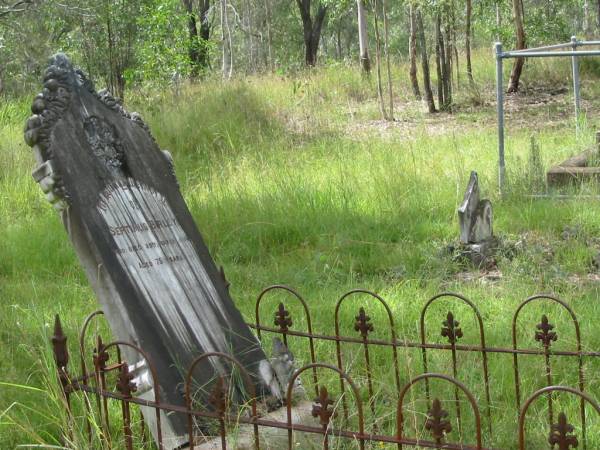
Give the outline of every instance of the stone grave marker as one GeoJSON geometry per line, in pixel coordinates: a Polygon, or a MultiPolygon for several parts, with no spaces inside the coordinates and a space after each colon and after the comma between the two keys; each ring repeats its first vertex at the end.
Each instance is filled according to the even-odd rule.
{"type": "Polygon", "coordinates": [[[462,244],[477,243],[491,239],[493,234],[492,229],[492,206],[490,201],[486,199],[480,200],[478,176],[476,172],[472,170],[468,185],[462,203],[458,209],[458,213],[460,225],[460,240],[462,244]]]}
{"type": "MultiPolygon", "coordinates": [[[[267,381],[273,372],[257,340],[250,331],[229,295],[226,281],[212,259],[179,190],[170,155],[160,150],[140,116],[127,113],[108,92],[96,93],[92,84],[80,70],[74,68],[66,56],[59,54],[53,57],[45,74],[43,92],[36,97],[32,106],[33,115],[27,122],[24,139],[33,149],[39,165],[33,174],[48,199],[60,212],[67,232],[116,338],[137,344],[147,352],[158,373],[161,401],[184,406],[183,380],[192,360],[201,353],[217,351],[235,356],[253,377],[258,393],[268,394],[267,381]]],[[[187,443],[186,417],[178,414],[163,415],[161,419],[166,448],[175,448],[187,443]]],[[[230,369],[221,361],[211,357],[211,368],[195,372],[195,383],[200,386],[213,380],[216,373],[225,373],[230,369]]],[[[129,364],[139,362],[140,356],[126,351],[129,364]]],[[[145,415],[152,429],[154,421],[154,410],[146,410],[145,415]]],[[[143,398],[153,399],[154,393],[148,383],[143,398]]]]}
{"type": "Polygon", "coordinates": [[[495,240],[493,236],[493,216],[492,205],[490,201],[486,199],[480,199],[480,192],[477,172],[472,171],[470,177],[463,201],[457,210],[459,219],[460,231],[460,241],[465,250],[466,256],[477,266],[482,266],[493,253],[495,245],[495,240]]]}

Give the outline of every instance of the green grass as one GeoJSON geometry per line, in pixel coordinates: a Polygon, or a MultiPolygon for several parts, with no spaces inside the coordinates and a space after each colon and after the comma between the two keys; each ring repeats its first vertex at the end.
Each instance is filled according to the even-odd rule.
{"type": "MultiPolygon", "coordinates": [[[[590,258],[600,250],[600,203],[587,197],[569,200],[533,199],[528,162],[532,134],[538,142],[544,169],[591,145],[598,120],[598,81],[591,72],[582,74],[587,115],[582,136],[575,138],[570,93],[555,96],[548,103],[529,103],[533,95],[510,99],[507,104],[507,164],[509,185],[505,197],[498,195],[493,58],[481,51],[474,67],[479,90],[459,89],[455,114],[426,115],[421,104],[411,99],[404,65],[394,68],[397,122],[389,125],[379,120],[374,81],[362,80],[356,68],[336,66],[287,77],[273,75],[234,81],[226,85],[213,81],[186,87],[178,98],[170,92],[132,94],[127,108],[141,111],[162,148],[172,151],[184,195],[216,262],[224,266],[238,307],[252,321],[255,296],[267,285],[281,283],[297,287],[310,304],[315,330],[331,334],[335,301],[347,290],[358,287],[376,290],[390,303],[399,337],[417,339],[419,311],[429,297],[443,290],[459,291],[475,301],[485,320],[488,345],[509,346],[511,317],[519,301],[536,292],[554,292],[570,303],[580,319],[585,350],[598,350],[600,341],[595,325],[598,314],[598,283],[587,280],[590,258]],[[514,250],[497,258],[502,278],[494,282],[457,276],[466,269],[453,262],[444,249],[458,239],[457,211],[471,170],[479,172],[483,193],[493,201],[496,234],[514,250]],[[571,240],[560,238],[565,227],[577,227],[581,232],[571,240]]],[[[48,342],[55,313],[60,314],[71,344],[73,368],[77,367],[76,339],[83,318],[98,307],[58,218],[29,175],[34,161],[21,136],[29,99],[0,104],[0,390],[0,449],[24,444],[61,444],[60,427],[64,422],[52,369],[53,363],[48,342]]],[[[490,360],[492,409],[497,432],[484,442],[500,448],[515,448],[516,417],[510,356],[491,356],[490,360]]],[[[539,62],[525,66],[525,87],[564,85],[569,86],[567,62],[539,62]]],[[[377,396],[395,398],[389,350],[372,352],[377,396]]],[[[459,355],[459,377],[482,400],[481,365],[477,355],[459,355]]],[[[521,358],[524,397],[544,383],[543,358],[521,358]]],[[[549,316],[559,332],[558,348],[573,348],[573,332],[565,314],[549,307],[549,316]]],[[[403,381],[421,372],[418,350],[400,350],[400,374],[403,381]]],[[[532,338],[542,310],[535,306],[522,320],[523,345],[536,346],[532,338]]],[[[475,323],[466,309],[454,309],[468,343],[477,343],[475,323]]],[[[440,343],[439,329],[448,309],[447,303],[431,312],[430,338],[440,343]]],[[[354,336],[352,325],[358,306],[369,304],[356,300],[342,310],[342,329],[354,336]]],[[[598,364],[585,360],[586,376],[592,393],[600,399],[598,364]]],[[[431,352],[430,370],[451,373],[448,355],[431,352]]],[[[576,371],[557,360],[556,382],[576,383],[576,371]]],[[[383,311],[369,308],[376,327],[374,336],[385,337],[383,311]]],[[[590,419],[591,448],[600,445],[599,421],[590,419]]],[[[564,402],[571,422],[578,426],[576,402],[564,402]]],[[[366,376],[357,363],[350,371],[364,389],[366,376]]],[[[292,342],[300,360],[307,362],[306,343],[292,342]]],[[[279,298],[275,295],[262,310],[268,321],[279,298]]],[[[345,361],[361,358],[360,348],[345,348],[345,361]]],[[[574,192],[598,195],[597,186],[585,184],[574,192]]],[[[78,430],[70,447],[84,448],[83,431],[78,430]]],[[[533,415],[537,424],[544,423],[544,400],[533,415]]],[[[295,326],[302,327],[300,310],[292,308],[295,326]]],[[[320,355],[334,354],[329,344],[319,344],[320,355]]],[[[389,400],[377,416],[386,417],[392,411],[389,400]]],[[[537,425],[531,434],[541,441],[545,432],[537,425]]],[[[451,400],[454,392],[440,388],[439,395],[451,400]]],[[[423,414],[425,404],[412,405],[423,414]]],[[[369,424],[375,420],[366,407],[369,424]]]]}

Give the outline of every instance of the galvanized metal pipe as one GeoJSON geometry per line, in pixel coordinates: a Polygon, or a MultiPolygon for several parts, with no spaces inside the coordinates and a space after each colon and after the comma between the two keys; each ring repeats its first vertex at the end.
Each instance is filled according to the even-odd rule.
{"type": "Polygon", "coordinates": [[[589,46],[600,45],[600,41],[578,41],[578,46],[589,46]]]}
{"type": "MultiPolygon", "coordinates": [[[[574,95],[575,116],[576,122],[576,136],[579,137],[579,130],[580,108],[580,86],[579,73],[578,56],[572,56],[572,72],[574,95]]],[[[577,51],[578,42],[576,36],[572,36],[571,41],[573,51],[577,51]]]]}
{"type": "Polygon", "coordinates": [[[514,51],[506,52],[502,53],[501,58],[517,58],[524,57],[528,58],[533,57],[549,57],[572,56],[600,56],[600,50],[583,50],[579,51],[536,51],[522,52],[514,51]]]}
{"type": "Polygon", "coordinates": [[[499,189],[501,196],[503,193],[505,178],[505,168],[504,145],[504,112],[503,73],[502,43],[497,42],[494,47],[495,48],[496,64],[496,86],[497,108],[498,136],[498,143],[499,185],[499,189]]]}
{"type": "Polygon", "coordinates": [[[567,43],[556,44],[552,45],[537,47],[531,48],[527,48],[513,51],[514,53],[521,52],[519,53],[530,51],[538,51],[556,49],[563,48],[567,48],[571,46],[571,42],[567,42],[567,43]]]}

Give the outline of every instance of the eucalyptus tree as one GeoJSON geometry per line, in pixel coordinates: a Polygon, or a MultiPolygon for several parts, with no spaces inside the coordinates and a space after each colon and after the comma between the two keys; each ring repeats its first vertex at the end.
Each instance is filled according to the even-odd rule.
{"type": "Polygon", "coordinates": [[[78,34],[83,46],[82,50],[86,65],[105,81],[105,84],[112,93],[121,98],[124,96],[128,78],[127,74],[135,68],[136,62],[136,54],[140,30],[139,21],[144,3],[152,0],[140,0],[123,2],[119,0],[103,0],[89,4],[88,15],[82,16],[81,28],[78,34]]]}
{"type": "Polygon", "coordinates": [[[388,13],[387,0],[381,0],[381,7],[383,19],[384,37],[384,51],[386,60],[387,78],[388,99],[389,103],[389,113],[388,120],[394,120],[394,109],[393,90],[393,86],[391,68],[391,63],[389,43],[389,28],[388,13]]]}
{"type": "Polygon", "coordinates": [[[433,113],[437,111],[436,108],[431,85],[429,61],[426,38],[421,9],[417,7],[415,16],[416,20],[417,31],[419,52],[421,56],[421,63],[423,75],[424,96],[428,109],[429,113],[433,113]]]}
{"type": "Polygon", "coordinates": [[[188,51],[192,77],[197,75],[208,68],[209,62],[208,44],[211,34],[211,24],[209,20],[209,14],[211,6],[211,0],[182,0],[183,5],[188,16],[187,22],[189,38],[189,46],[188,51]]]}
{"type": "Polygon", "coordinates": [[[220,14],[221,36],[221,47],[222,51],[221,70],[223,79],[231,79],[233,72],[233,49],[231,29],[229,23],[228,0],[220,0],[220,14]]]}
{"type": "Polygon", "coordinates": [[[322,0],[317,0],[317,4],[313,6],[312,0],[296,0],[303,26],[303,36],[305,48],[305,62],[307,66],[315,66],[317,62],[317,56],[322,29],[328,12],[328,5],[322,0]]]}
{"type": "Polygon", "coordinates": [[[360,61],[362,70],[366,73],[370,73],[370,62],[368,44],[368,33],[366,13],[365,9],[364,0],[356,0],[357,4],[358,31],[359,41],[360,61]]]}
{"type": "MultiPolygon", "coordinates": [[[[524,17],[523,4],[523,0],[513,0],[513,19],[515,28],[516,44],[516,49],[520,50],[526,48],[525,33],[523,17],[524,17]]],[[[519,88],[519,83],[524,63],[524,58],[516,58],[514,62],[510,77],[509,83],[507,91],[511,93],[517,92],[519,88]]]]}
{"type": "Polygon", "coordinates": [[[472,69],[471,54],[471,30],[472,8],[472,0],[466,0],[466,11],[465,18],[466,22],[465,29],[465,46],[466,66],[467,76],[470,83],[474,84],[472,69]]]}
{"type": "Polygon", "coordinates": [[[409,46],[409,76],[411,83],[413,94],[417,100],[421,100],[421,95],[417,75],[417,24],[415,10],[415,6],[413,2],[409,2],[409,19],[410,23],[409,46]]]}
{"type": "Polygon", "coordinates": [[[453,52],[457,53],[454,43],[454,30],[453,9],[454,3],[442,0],[435,4],[433,10],[435,14],[434,20],[435,36],[435,56],[437,79],[437,92],[439,109],[449,111],[452,109],[452,70],[457,58],[453,56],[453,52]]]}

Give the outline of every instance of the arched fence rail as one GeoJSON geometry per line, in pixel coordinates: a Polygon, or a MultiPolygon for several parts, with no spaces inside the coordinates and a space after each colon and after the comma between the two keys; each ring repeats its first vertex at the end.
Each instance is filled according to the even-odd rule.
{"type": "Polygon", "coordinates": [[[234,357],[219,352],[198,355],[186,372],[183,406],[161,402],[153,363],[141,348],[121,340],[105,344],[99,335],[94,338],[92,352],[85,350],[91,340],[89,323],[104,316],[97,310],[85,319],[79,338],[81,374],[70,373],[67,340],[57,315],[52,341],[58,374],[68,410],[72,411],[75,393],[86,413],[71,416],[87,422],[83,427],[90,445],[95,438],[113,447],[117,438],[127,450],[152,446],[144,416],[135,414],[135,409],[152,411],[154,445],[164,449],[161,414],[180,414],[187,419],[190,448],[202,448],[198,424],[211,424],[202,428],[202,435],[210,434],[222,449],[233,448],[227,435],[243,426],[253,449],[271,448],[262,433],[267,429],[287,432],[287,440],[277,448],[299,448],[295,435],[312,436],[324,448],[372,448],[372,442],[386,448],[490,449],[495,448],[544,449],[599,448],[599,432],[589,434],[588,427],[598,427],[596,393],[598,386],[586,378],[585,363],[600,364],[600,352],[585,351],[579,321],[571,305],[551,295],[535,295],[523,301],[507,321],[511,326],[505,335],[513,337],[511,347],[488,345],[498,331],[486,327],[485,319],[474,302],[459,294],[443,293],[430,298],[420,311],[417,337],[411,341],[396,330],[398,307],[392,308],[381,296],[366,290],[354,290],[342,295],[332,309],[333,333],[315,332],[308,301],[292,288],[276,284],[260,292],[255,305],[255,322],[249,323],[261,341],[276,335],[293,351],[309,360],[292,374],[282,407],[286,414],[274,420],[259,404],[249,375],[234,357]],[[193,375],[211,357],[228,363],[245,389],[245,399],[234,395],[227,374],[219,375],[208,388],[209,407],[194,404],[193,375]],[[293,423],[292,412],[296,405],[293,393],[301,379],[305,397],[312,401],[311,422],[293,423]],[[136,396],[136,379],[132,371],[143,360],[154,384],[153,398],[136,396]],[[506,374],[512,374],[512,389],[507,397],[494,388],[496,383],[511,386],[506,374]],[[527,328],[526,320],[534,316],[523,313],[535,304],[540,317],[527,328]],[[564,394],[573,397],[578,406],[561,404],[564,394]],[[559,348],[555,344],[563,334],[574,336],[559,348]],[[555,380],[572,380],[571,385],[557,386],[555,380]],[[526,341],[523,330],[530,330],[529,345],[521,344],[526,341]],[[265,319],[268,307],[273,306],[269,322],[265,319]],[[302,311],[300,318],[293,317],[292,310],[302,311]],[[502,367],[497,380],[493,368],[502,367]],[[123,357],[136,358],[130,365],[123,357]]]}

